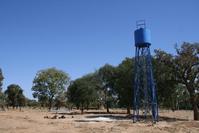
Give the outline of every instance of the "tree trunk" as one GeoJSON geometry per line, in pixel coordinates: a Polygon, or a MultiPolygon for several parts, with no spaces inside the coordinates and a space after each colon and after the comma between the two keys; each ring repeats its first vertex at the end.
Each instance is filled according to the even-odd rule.
{"type": "Polygon", "coordinates": [[[80,106],[78,105],[76,105],[78,111],[80,108],[80,106]]]}
{"type": "Polygon", "coordinates": [[[81,114],[85,113],[83,112],[84,110],[83,104],[81,106],[81,114]]]}
{"type": "Polygon", "coordinates": [[[198,122],[199,118],[199,109],[197,105],[197,103],[195,103],[194,106],[193,111],[194,109],[194,120],[197,120],[198,122]]]}
{"type": "Polygon", "coordinates": [[[70,106],[70,111],[72,111],[73,107],[73,105],[70,106]]]}
{"type": "Polygon", "coordinates": [[[51,110],[52,106],[52,99],[49,99],[49,112],[51,110]]]}
{"type": "Polygon", "coordinates": [[[2,112],[3,111],[5,111],[5,109],[3,105],[1,105],[2,112]]]}
{"type": "Polygon", "coordinates": [[[97,105],[97,110],[101,109],[100,108],[99,102],[97,105]]]}
{"type": "Polygon", "coordinates": [[[107,91],[105,89],[105,99],[106,105],[107,113],[111,113],[109,111],[109,104],[107,98],[108,100],[107,95],[107,91]]]}
{"type": "Polygon", "coordinates": [[[109,105],[108,100],[106,103],[107,113],[110,113],[109,109],[109,105]]]}
{"type": "Polygon", "coordinates": [[[89,108],[89,104],[87,102],[87,108],[86,106],[87,112],[89,108]]]}
{"type": "Polygon", "coordinates": [[[193,96],[192,98],[191,96],[191,102],[193,110],[194,120],[199,120],[199,109],[197,103],[197,99],[196,101],[197,98],[193,96]]]}
{"type": "Polygon", "coordinates": [[[84,109],[82,107],[81,109],[81,114],[85,113],[84,112],[84,109]]]}
{"type": "Polygon", "coordinates": [[[130,114],[130,107],[131,109],[130,105],[128,105],[127,110],[127,114],[130,114]]]}
{"type": "Polygon", "coordinates": [[[196,96],[195,91],[195,90],[193,86],[187,83],[186,86],[187,90],[189,91],[190,97],[190,101],[192,106],[194,118],[194,120],[199,120],[199,108],[197,104],[198,104],[197,94],[196,96]]]}

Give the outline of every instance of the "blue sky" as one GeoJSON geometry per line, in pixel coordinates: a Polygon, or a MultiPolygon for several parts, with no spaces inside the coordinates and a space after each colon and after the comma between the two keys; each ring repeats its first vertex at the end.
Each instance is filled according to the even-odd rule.
{"type": "Polygon", "coordinates": [[[24,91],[27,97],[32,98],[31,86],[37,71],[51,67],[55,67],[68,73],[73,80],[83,75],[94,71],[106,63],[117,65],[126,57],[133,57],[135,52],[133,33],[136,28],[135,24],[136,20],[145,19],[148,27],[151,29],[153,43],[151,47],[152,51],[159,48],[170,53],[174,53],[174,43],[180,44],[184,41],[193,42],[199,42],[199,0],[110,0],[0,0],[0,63],[5,79],[3,83],[4,90],[10,84],[15,83],[20,85],[24,91]]]}

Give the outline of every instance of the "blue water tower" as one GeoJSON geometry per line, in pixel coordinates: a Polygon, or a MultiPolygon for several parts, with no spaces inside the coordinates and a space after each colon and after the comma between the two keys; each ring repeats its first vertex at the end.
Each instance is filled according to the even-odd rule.
{"type": "Polygon", "coordinates": [[[134,102],[133,109],[133,121],[135,122],[140,120],[140,118],[146,118],[147,114],[151,112],[152,119],[153,123],[158,121],[158,111],[157,98],[156,87],[154,81],[152,69],[151,54],[150,55],[151,35],[150,30],[146,28],[146,26],[145,21],[141,20],[143,21],[137,21],[136,24],[137,28],[134,33],[135,45],[135,69],[134,88],[134,95],[133,104],[134,102]],[[140,110],[142,110],[142,115],[140,110]],[[145,117],[140,117],[140,116],[144,116],[145,117]]]}
{"type": "Polygon", "coordinates": [[[140,28],[136,30],[135,30],[134,34],[135,42],[135,46],[138,47],[146,47],[151,45],[151,33],[149,29],[141,27],[142,28],[140,28]]]}

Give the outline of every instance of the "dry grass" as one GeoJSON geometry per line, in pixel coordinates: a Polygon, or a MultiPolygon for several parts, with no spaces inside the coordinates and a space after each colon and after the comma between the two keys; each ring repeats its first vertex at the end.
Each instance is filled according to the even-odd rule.
{"type": "Polygon", "coordinates": [[[14,110],[10,110],[5,112],[0,112],[0,133],[80,133],[111,133],[109,132],[118,133],[133,133],[131,132],[140,133],[138,132],[145,133],[151,132],[156,133],[168,133],[168,132],[172,133],[176,132],[179,133],[183,132],[188,133],[199,133],[199,122],[193,121],[193,115],[191,111],[175,111],[175,112],[164,110],[160,110],[160,121],[154,125],[150,122],[143,122],[133,123],[130,117],[125,114],[124,115],[125,111],[119,110],[112,110],[112,114],[106,114],[105,111],[88,111],[82,116],[78,110],[69,114],[57,114],[59,117],[63,115],[67,118],[63,119],[49,119],[55,115],[55,114],[43,110],[39,110],[23,109],[23,111],[14,110]],[[49,116],[46,120],[44,116],[49,116]]]}

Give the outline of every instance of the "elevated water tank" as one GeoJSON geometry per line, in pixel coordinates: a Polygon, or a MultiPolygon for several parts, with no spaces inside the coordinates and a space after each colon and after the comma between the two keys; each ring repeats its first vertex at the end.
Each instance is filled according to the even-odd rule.
{"type": "Polygon", "coordinates": [[[134,34],[135,42],[135,46],[138,47],[147,47],[151,45],[151,34],[149,29],[145,28],[140,28],[136,30],[135,30],[134,34]]]}

